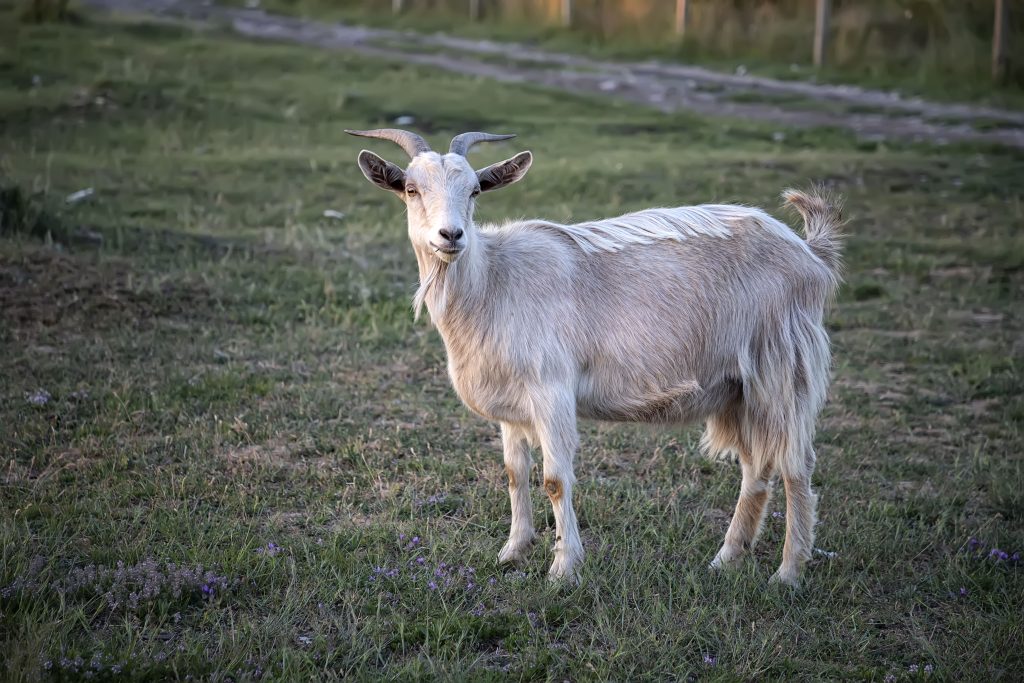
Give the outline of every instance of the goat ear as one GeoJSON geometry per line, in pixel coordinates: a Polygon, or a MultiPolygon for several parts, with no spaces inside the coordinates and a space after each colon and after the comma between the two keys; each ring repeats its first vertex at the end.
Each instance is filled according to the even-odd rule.
{"type": "Polygon", "coordinates": [[[520,153],[509,159],[497,163],[480,170],[477,174],[482,192],[498,189],[516,182],[524,176],[532,165],[533,158],[531,152],[527,151],[520,153]]]}
{"type": "Polygon", "coordinates": [[[394,164],[367,150],[362,150],[358,157],[358,165],[365,177],[374,184],[383,189],[400,193],[404,192],[405,184],[405,174],[403,170],[394,164]]]}

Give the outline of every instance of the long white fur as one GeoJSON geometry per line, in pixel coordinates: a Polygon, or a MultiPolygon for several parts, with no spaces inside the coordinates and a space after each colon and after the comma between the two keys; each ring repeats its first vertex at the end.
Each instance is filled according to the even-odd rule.
{"type": "Polygon", "coordinates": [[[748,551],[759,534],[773,477],[782,477],[787,493],[787,531],[782,563],[772,579],[795,584],[812,549],[816,501],[810,482],[814,466],[814,422],[827,393],[831,359],[822,317],[840,281],[839,213],[826,197],[790,191],[784,196],[805,218],[806,241],[761,210],[744,206],[710,205],[641,211],[610,219],[569,225],[534,219],[478,228],[473,222],[474,190],[486,180],[493,190],[522,178],[532,159],[527,153],[475,173],[461,155],[417,154],[402,177],[404,188],[395,189],[393,167],[383,174],[383,160],[364,151],[359,163],[372,182],[399,193],[407,204],[409,233],[421,275],[413,306],[426,306],[445,343],[453,387],[470,410],[501,424],[512,511],[511,535],[498,557],[502,562],[522,559],[535,534],[529,501],[530,447],[542,450],[544,483],[556,520],[555,557],[549,574],[554,577],[575,576],[584,553],[572,500],[578,418],[661,423],[707,422],[702,443],[707,451],[738,453],[743,476],[736,513],[712,566],[723,567],[748,551]],[[444,235],[460,231],[457,253],[443,250],[444,235]]]}

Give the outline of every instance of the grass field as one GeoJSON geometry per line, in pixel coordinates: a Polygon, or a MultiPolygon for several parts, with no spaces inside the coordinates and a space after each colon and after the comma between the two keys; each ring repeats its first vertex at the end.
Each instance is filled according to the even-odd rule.
{"type": "MultiPolygon", "coordinates": [[[[1024,421],[1024,156],[1000,149],[867,144],[835,131],[790,131],[780,140],[772,127],[676,115],[297,47],[255,44],[153,24],[90,23],[19,28],[0,54],[0,378],[0,669],[7,680],[192,679],[727,680],[773,679],[1020,680],[1024,661],[1022,425],[1024,421]],[[798,593],[766,585],[780,554],[784,520],[772,515],[751,560],[720,576],[706,569],[723,536],[739,486],[738,468],[698,457],[699,428],[664,430],[593,424],[584,426],[576,504],[589,557],[578,588],[548,584],[553,520],[542,495],[533,496],[541,540],[528,564],[513,570],[495,565],[510,517],[496,427],[470,416],[448,385],[440,340],[409,308],[417,274],[399,203],[367,185],[353,162],[362,144],[341,129],[382,126],[405,114],[439,147],[462,130],[515,131],[521,138],[473,154],[480,166],[529,147],[538,157],[527,180],[482,202],[482,220],[528,215],[580,220],[658,204],[739,201],[773,208],[783,187],[821,181],[848,197],[848,277],[829,322],[836,350],[835,383],[818,435],[820,514],[816,554],[798,593]],[[87,187],[94,194],[69,204],[64,198],[87,187]]],[[[384,144],[374,148],[396,161],[401,154],[384,144]]]]}

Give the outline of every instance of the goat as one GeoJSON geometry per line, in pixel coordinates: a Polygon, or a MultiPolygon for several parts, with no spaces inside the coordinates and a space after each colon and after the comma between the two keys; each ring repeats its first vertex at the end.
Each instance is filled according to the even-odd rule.
{"type": "Polygon", "coordinates": [[[520,561],[535,538],[529,486],[532,448],[539,446],[543,456],[543,483],[555,515],[556,539],[550,578],[576,577],[584,554],[572,501],[578,418],[629,422],[681,424],[706,420],[702,446],[707,453],[738,456],[743,474],[734,517],[711,567],[725,567],[750,549],[760,532],[773,479],[780,475],[786,491],[786,536],[781,565],[771,579],[795,586],[812,549],[817,501],[811,487],[815,419],[825,400],[832,358],[822,317],[839,284],[841,240],[839,210],[823,195],[787,190],[783,197],[803,215],[806,240],[761,210],[739,205],[706,205],[645,210],[610,219],[565,225],[539,219],[477,226],[472,219],[477,196],[521,180],[533,162],[529,150],[475,172],[465,158],[471,145],[515,136],[465,132],[452,140],[448,154],[436,154],[419,135],[396,129],[345,132],[397,142],[412,159],[405,170],[364,149],[357,161],[367,180],[403,199],[421,282],[413,300],[417,316],[425,305],[446,346],[450,379],[461,400],[475,413],[500,424],[511,505],[511,534],[499,554],[499,562],[520,561]]]}

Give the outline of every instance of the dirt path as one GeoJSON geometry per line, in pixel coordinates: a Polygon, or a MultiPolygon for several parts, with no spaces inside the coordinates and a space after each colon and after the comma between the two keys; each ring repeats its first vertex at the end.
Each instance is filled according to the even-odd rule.
{"type": "Polygon", "coordinates": [[[399,60],[507,82],[530,83],[573,92],[615,97],[669,111],[684,109],[707,115],[743,118],[796,127],[830,126],[850,129],[864,139],[898,138],[943,144],[955,141],[991,142],[1024,149],[1024,112],[961,104],[943,104],[850,86],[827,85],[720,73],[697,67],[656,62],[610,62],[541,50],[521,44],[471,40],[438,34],[431,35],[319,22],[265,13],[261,10],[229,8],[198,0],[82,0],[87,6],[124,13],[140,13],[209,26],[229,26],[239,34],[253,38],[303,43],[333,49],[346,49],[391,60],[399,60]]]}

